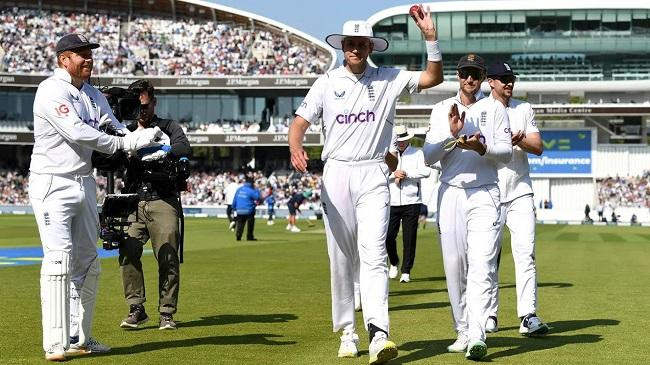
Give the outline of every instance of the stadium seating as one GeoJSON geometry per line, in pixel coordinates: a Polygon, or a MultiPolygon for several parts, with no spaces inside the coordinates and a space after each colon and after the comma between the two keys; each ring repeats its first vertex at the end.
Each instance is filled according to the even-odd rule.
{"type": "Polygon", "coordinates": [[[10,73],[50,74],[55,67],[55,41],[64,34],[74,32],[87,34],[102,47],[94,51],[94,75],[310,75],[323,73],[331,63],[330,56],[312,45],[290,42],[287,35],[259,29],[253,30],[249,27],[233,23],[218,23],[211,21],[177,20],[148,17],[134,18],[130,21],[118,16],[102,14],[65,13],[57,11],[40,11],[15,7],[0,10],[0,46],[4,53],[0,69],[10,73]]]}

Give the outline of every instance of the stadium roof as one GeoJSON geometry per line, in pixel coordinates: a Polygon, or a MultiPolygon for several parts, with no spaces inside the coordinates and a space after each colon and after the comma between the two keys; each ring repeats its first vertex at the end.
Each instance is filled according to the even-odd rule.
{"type": "MultiPolygon", "coordinates": [[[[528,10],[569,10],[578,9],[582,10],[595,9],[650,9],[650,1],[642,0],[619,0],[615,1],[607,0],[573,0],[569,1],[563,0],[529,1],[513,0],[496,0],[492,1],[449,1],[424,3],[425,8],[427,4],[432,12],[478,11],[505,11],[528,10]]],[[[386,18],[400,14],[407,14],[411,5],[403,5],[386,9],[375,14],[368,18],[368,22],[373,25],[386,18]]]]}

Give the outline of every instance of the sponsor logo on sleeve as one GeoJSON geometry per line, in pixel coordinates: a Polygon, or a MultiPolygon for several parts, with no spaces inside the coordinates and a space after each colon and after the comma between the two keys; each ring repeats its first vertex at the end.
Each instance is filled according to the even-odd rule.
{"type": "Polygon", "coordinates": [[[486,111],[482,111],[480,117],[480,125],[481,127],[485,127],[487,123],[487,113],[486,111]]]}
{"type": "Polygon", "coordinates": [[[59,104],[55,109],[56,112],[59,117],[67,117],[67,116],[69,112],[69,107],[64,104],[59,104]]]}
{"type": "Polygon", "coordinates": [[[372,85],[369,85],[368,88],[368,95],[369,101],[375,101],[375,93],[374,89],[372,85]]]}

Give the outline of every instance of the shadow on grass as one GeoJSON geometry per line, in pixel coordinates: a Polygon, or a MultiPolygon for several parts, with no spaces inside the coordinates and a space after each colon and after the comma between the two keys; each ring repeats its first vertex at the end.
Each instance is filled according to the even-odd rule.
{"type": "Polygon", "coordinates": [[[186,348],[195,346],[216,345],[269,345],[273,346],[286,345],[292,345],[298,343],[295,341],[274,341],[273,338],[280,338],[284,336],[273,334],[260,333],[258,334],[253,334],[226,336],[216,336],[193,338],[178,340],[169,340],[137,344],[131,346],[117,347],[113,347],[110,353],[92,355],[94,357],[120,355],[126,355],[153,351],[172,348],[186,348]]]}
{"type": "Polygon", "coordinates": [[[429,294],[441,292],[446,292],[446,289],[442,288],[444,289],[417,289],[409,290],[391,291],[389,294],[390,297],[404,296],[413,295],[429,294]]]}
{"type": "MultiPolygon", "coordinates": [[[[564,288],[573,287],[573,283],[539,283],[538,282],[537,287],[543,287],[560,288],[564,288]]],[[[503,289],[514,288],[517,286],[513,283],[506,283],[508,284],[499,285],[499,289],[503,289]]]]}
{"type": "Polygon", "coordinates": [[[416,282],[435,281],[445,281],[445,277],[443,276],[439,277],[434,277],[416,278],[411,278],[410,281],[412,282],[416,282]]]}
{"type": "Polygon", "coordinates": [[[390,313],[391,312],[405,310],[429,309],[442,308],[450,306],[449,302],[427,302],[425,303],[413,304],[394,306],[389,308],[390,313]]]}
{"type": "MultiPolygon", "coordinates": [[[[548,335],[536,337],[491,337],[487,339],[488,355],[482,360],[489,363],[494,359],[512,356],[524,353],[561,347],[566,345],[595,343],[602,341],[602,336],[598,334],[588,334],[562,335],[562,333],[593,327],[618,325],[621,321],[609,319],[593,319],[589,320],[582,320],[560,321],[549,323],[551,329],[548,335]],[[508,348],[499,352],[498,348],[508,348]]],[[[447,353],[446,347],[455,341],[455,339],[415,341],[398,345],[400,351],[408,351],[409,353],[392,361],[391,364],[404,364],[430,358],[447,353]]],[[[500,330],[518,329],[518,327],[508,327],[500,330]]]]}
{"type": "Polygon", "coordinates": [[[272,314],[227,314],[201,317],[201,319],[192,321],[179,323],[178,327],[195,327],[212,326],[233,324],[242,323],[283,323],[298,319],[299,318],[295,314],[279,313],[272,314]]]}

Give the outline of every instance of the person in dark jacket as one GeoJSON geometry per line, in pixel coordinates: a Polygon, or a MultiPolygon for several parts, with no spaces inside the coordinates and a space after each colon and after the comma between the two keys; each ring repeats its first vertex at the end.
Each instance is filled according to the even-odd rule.
{"type": "Polygon", "coordinates": [[[256,207],[260,200],[260,191],[254,187],[254,182],[252,176],[247,176],[244,185],[236,191],[234,200],[232,205],[233,211],[237,212],[236,223],[236,237],[237,241],[240,241],[242,236],[245,224],[247,224],[247,241],[255,241],[254,233],[255,215],[256,207]]]}
{"type": "Polygon", "coordinates": [[[138,80],[128,87],[140,94],[140,113],[136,124],[130,125],[130,129],[159,127],[168,139],[168,143],[161,144],[157,150],[152,150],[146,155],[129,157],[124,193],[138,193],[139,201],[137,209],[130,214],[129,222],[133,222],[127,232],[128,236],[124,244],[120,245],[119,254],[119,262],[122,278],[125,298],[129,306],[129,313],[119,326],[125,329],[137,329],[149,319],[144,307],[146,300],[143,267],[141,260],[144,245],[151,239],[153,252],[158,264],[159,294],[158,298],[159,330],[173,330],[177,328],[173,316],[177,311],[180,282],[180,265],[179,248],[182,237],[181,229],[182,209],[179,197],[180,191],[185,190],[185,176],[178,175],[178,167],[182,161],[186,162],[191,153],[190,143],[178,122],[159,118],[155,113],[156,100],[153,86],[146,80],[138,80]]]}

